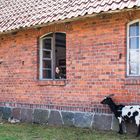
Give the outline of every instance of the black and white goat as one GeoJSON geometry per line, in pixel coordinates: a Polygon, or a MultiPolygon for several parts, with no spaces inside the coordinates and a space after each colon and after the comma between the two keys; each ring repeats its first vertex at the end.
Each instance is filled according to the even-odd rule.
{"type": "Polygon", "coordinates": [[[119,132],[117,133],[123,134],[123,130],[122,123],[125,121],[135,121],[136,124],[138,128],[137,135],[135,136],[139,136],[140,134],[140,106],[138,105],[127,106],[123,105],[116,105],[113,101],[111,97],[112,96],[114,95],[112,94],[104,98],[103,101],[100,102],[103,104],[109,105],[109,106],[111,110],[114,114],[115,116],[119,121],[119,132]]]}

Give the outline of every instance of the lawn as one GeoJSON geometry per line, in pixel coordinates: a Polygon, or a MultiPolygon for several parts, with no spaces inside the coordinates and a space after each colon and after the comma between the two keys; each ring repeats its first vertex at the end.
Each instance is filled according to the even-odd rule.
{"type": "Polygon", "coordinates": [[[134,134],[132,135],[124,134],[126,135],[120,135],[115,132],[109,132],[97,131],[93,130],[76,128],[60,127],[50,127],[37,125],[25,124],[11,124],[3,123],[5,124],[0,124],[0,140],[136,140],[140,139],[140,137],[138,138],[136,138],[134,134]]]}

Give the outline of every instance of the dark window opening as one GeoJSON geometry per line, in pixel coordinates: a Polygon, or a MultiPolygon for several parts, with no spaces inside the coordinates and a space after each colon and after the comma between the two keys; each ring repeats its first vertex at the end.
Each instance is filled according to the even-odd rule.
{"type": "Polygon", "coordinates": [[[60,79],[62,78],[66,79],[66,35],[62,33],[56,33],[55,36],[55,60],[56,66],[55,70],[56,68],[55,77],[56,79],[60,79]]]}

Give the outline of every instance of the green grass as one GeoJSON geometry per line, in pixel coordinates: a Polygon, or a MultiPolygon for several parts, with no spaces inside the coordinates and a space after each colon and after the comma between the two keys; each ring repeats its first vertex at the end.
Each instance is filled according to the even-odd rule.
{"type": "Polygon", "coordinates": [[[135,135],[127,135],[129,134],[120,135],[115,132],[109,132],[97,131],[93,130],[76,128],[60,127],[51,127],[35,125],[27,124],[11,124],[3,123],[5,124],[0,124],[0,140],[140,140],[140,137],[138,138],[135,137],[135,135]]]}

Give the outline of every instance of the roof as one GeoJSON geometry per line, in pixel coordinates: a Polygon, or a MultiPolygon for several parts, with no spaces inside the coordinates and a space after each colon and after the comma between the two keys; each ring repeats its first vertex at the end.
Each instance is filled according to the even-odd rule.
{"type": "Polygon", "coordinates": [[[49,23],[56,21],[74,18],[81,16],[81,17],[87,15],[95,14],[103,12],[119,10],[126,8],[140,7],[140,0],[0,0],[0,33],[9,31],[21,28],[29,27],[33,26],[38,25],[49,23]]]}

